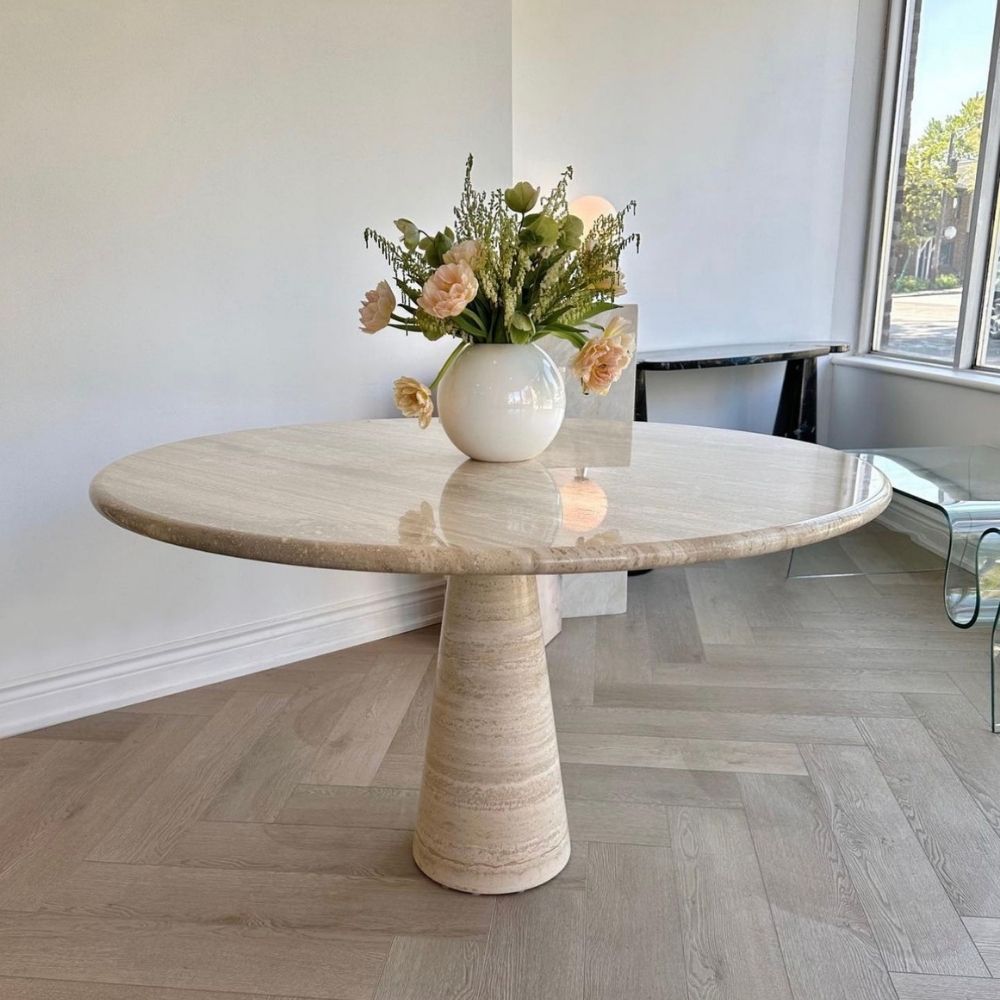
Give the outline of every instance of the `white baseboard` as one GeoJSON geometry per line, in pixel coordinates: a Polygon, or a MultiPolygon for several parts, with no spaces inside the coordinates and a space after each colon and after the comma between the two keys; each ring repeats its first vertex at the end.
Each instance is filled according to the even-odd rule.
{"type": "Polygon", "coordinates": [[[444,593],[444,581],[433,581],[406,592],[383,597],[348,600],[326,607],[292,614],[77,665],[53,674],[0,688],[0,738],[240,676],[418,628],[440,620],[444,593]]]}
{"type": "Polygon", "coordinates": [[[890,529],[907,534],[916,544],[944,558],[948,555],[949,529],[944,515],[927,505],[896,493],[889,506],[879,517],[879,521],[890,529]]]}
{"type": "MultiPolygon", "coordinates": [[[[911,499],[896,493],[889,507],[879,516],[879,521],[892,530],[907,534],[916,544],[940,556],[943,560],[947,559],[950,535],[947,519],[941,512],[928,505],[911,499]]],[[[977,572],[975,546],[970,546],[961,561],[965,569],[973,573],[977,572]]]]}

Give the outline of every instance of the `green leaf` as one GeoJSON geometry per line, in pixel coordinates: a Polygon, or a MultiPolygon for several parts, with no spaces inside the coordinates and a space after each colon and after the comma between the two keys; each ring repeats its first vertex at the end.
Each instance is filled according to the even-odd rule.
{"type": "Polygon", "coordinates": [[[535,326],[530,317],[519,311],[512,315],[510,323],[509,334],[511,342],[517,344],[523,344],[530,343],[534,337],[535,333],[535,326]]]}
{"type": "Polygon", "coordinates": [[[408,251],[412,251],[417,247],[420,240],[419,230],[413,222],[404,218],[394,220],[394,225],[402,234],[401,238],[408,251]]]}
{"type": "Polygon", "coordinates": [[[591,306],[578,316],[577,322],[582,322],[602,313],[615,309],[620,308],[620,305],[610,302],[598,301],[591,306]]]}
{"type": "Polygon", "coordinates": [[[559,246],[567,250],[578,250],[582,245],[584,230],[584,222],[578,217],[568,213],[563,219],[560,224],[559,246]]]}
{"type": "Polygon", "coordinates": [[[486,327],[482,319],[473,309],[468,308],[460,315],[470,318],[479,328],[485,335],[486,331],[486,327]]]}
{"type": "Polygon", "coordinates": [[[542,213],[532,217],[530,223],[526,220],[519,233],[519,240],[523,246],[552,246],[558,241],[560,233],[560,226],[552,217],[542,213]]]}
{"type": "Polygon", "coordinates": [[[568,328],[555,329],[550,325],[539,329],[536,339],[546,335],[554,336],[567,341],[574,345],[577,349],[581,349],[585,344],[588,339],[578,332],[568,328]]]}
{"type": "Polygon", "coordinates": [[[467,318],[467,311],[452,318],[453,322],[462,330],[474,338],[480,340],[485,338],[485,332],[478,327],[467,318]]]}

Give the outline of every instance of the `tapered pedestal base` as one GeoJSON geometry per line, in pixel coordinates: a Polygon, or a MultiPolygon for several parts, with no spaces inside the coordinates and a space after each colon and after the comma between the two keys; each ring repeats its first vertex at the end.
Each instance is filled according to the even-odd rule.
{"type": "Polygon", "coordinates": [[[535,580],[528,577],[457,576],[449,578],[413,855],[418,866],[432,880],[461,891],[488,894],[518,892],[546,882],[563,869],[571,853],[535,580]]]}

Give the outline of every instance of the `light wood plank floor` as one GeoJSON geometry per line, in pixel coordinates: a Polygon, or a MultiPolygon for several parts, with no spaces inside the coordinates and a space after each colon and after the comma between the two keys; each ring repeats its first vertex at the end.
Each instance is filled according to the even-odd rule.
{"type": "Polygon", "coordinates": [[[429,629],[0,742],[0,997],[4,1000],[459,1000],[887,1000],[1000,998],[1000,820],[1000,739],[987,732],[987,633],[958,631],[945,622],[937,574],[785,580],[786,557],[776,556],[634,577],[629,615],[571,621],[549,650],[574,848],[569,867],[550,884],[517,896],[486,899],[448,891],[422,878],[408,855],[432,685],[436,630],[429,629]]]}

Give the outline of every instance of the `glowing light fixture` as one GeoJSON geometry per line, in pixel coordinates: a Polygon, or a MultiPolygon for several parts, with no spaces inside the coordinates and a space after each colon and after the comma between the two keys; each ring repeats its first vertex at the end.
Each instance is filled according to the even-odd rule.
{"type": "Polygon", "coordinates": [[[568,211],[582,220],[584,224],[584,236],[588,235],[597,218],[601,216],[616,213],[614,205],[606,199],[597,195],[587,195],[576,199],[568,205],[568,211]]]}

